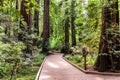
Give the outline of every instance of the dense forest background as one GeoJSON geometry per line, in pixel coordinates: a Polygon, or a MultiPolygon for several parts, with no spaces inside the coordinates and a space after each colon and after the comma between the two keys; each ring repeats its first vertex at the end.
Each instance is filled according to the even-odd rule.
{"type": "Polygon", "coordinates": [[[12,79],[12,75],[17,74],[18,71],[19,73],[19,68],[24,65],[33,65],[35,57],[38,53],[49,54],[51,50],[56,50],[66,53],[64,54],[71,53],[71,47],[77,46],[78,48],[76,52],[81,53],[81,50],[84,45],[88,50],[89,47],[89,53],[98,55],[98,57],[94,66],[96,70],[101,71],[105,71],[108,69],[115,69],[119,70],[120,68],[120,56],[119,52],[120,48],[119,23],[119,0],[0,0],[0,57],[0,77],[4,77],[7,74],[11,73],[11,78],[9,79],[12,79]]]}

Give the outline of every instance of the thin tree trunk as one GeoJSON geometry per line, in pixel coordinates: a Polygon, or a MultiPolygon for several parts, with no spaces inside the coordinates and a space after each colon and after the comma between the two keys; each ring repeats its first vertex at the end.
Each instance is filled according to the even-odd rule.
{"type": "Polygon", "coordinates": [[[32,25],[32,11],[31,13],[32,9],[30,7],[29,11],[28,18],[27,26],[28,24],[28,33],[31,34],[32,34],[32,29],[31,31],[32,25]]]}
{"type": "MultiPolygon", "coordinates": [[[[70,19],[68,15],[68,9],[66,9],[65,12],[66,19],[65,20],[65,49],[64,53],[67,54],[69,53],[69,28],[70,26],[69,21],[70,23],[69,19],[70,19]]],[[[68,0],[66,0],[66,1],[67,1],[68,0]]],[[[66,5],[67,5],[67,4],[66,3],[66,5]]]]}
{"type": "Polygon", "coordinates": [[[71,5],[71,27],[72,39],[72,46],[75,46],[76,44],[76,36],[75,23],[75,2],[76,1],[72,0],[71,5]]]}
{"type": "MultiPolygon", "coordinates": [[[[22,0],[21,3],[20,16],[20,27],[22,31],[23,31],[27,30],[25,28],[25,25],[22,23],[23,21],[26,22],[27,26],[27,29],[28,34],[31,34],[32,32],[31,28],[32,26],[32,18],[31,9],[30,7],[28,15],[26,11],[27,7],[25,5],[27,2],[24,0],[22,0]]],[[[22,40],[24,34],[22,33],[21,32],[18,36],[18,40],[22,40]]]]}
{"type": "Polygon", "coordinates": [[[18,4],[18,0],[16,0],[16,8],[17,10],[19,5],[18,4]]]}
{"type": "MultiPolygon", "coordinates": [[[[21,15],[21,19],[22,17],[27,24],[28,28],[28,33],[31,34],[32,32],[31,31],[32,23],[32,19],[31,8],[29,9],[29,13],[27,14],[25,5],[26,3],[26,1],[24,0],[22,0],[21,5],[21,9],[20,13],[21,15]]],[[[23,25],[22,22],[21,23],[20,21],[21,25],[23,25]]]]}
{"type": "Polygon", "coordinates": [[[43,31],[43,40],[42,51],[44,52],[48,52],[49,48],[49,39],[50,35],[48,34],[50,34],[50,30],[49,19],[49,0],[44,0],[44,18],[43,31]]]}
{"type": "Polygon", "coordinates": [[[70,28],[69,21],[69,17],[67,17],[65,21],[65,52],[66,54],[69,53],[69,26],[70,28]]]}
{"type": "MultiPolygon", "coordinates": [[[[34,22],[35,20],[34,24],[35,30],[35,34],[36,32],[39,37],[39,11],[35,9],[34,18],[34,22]]],[[[38,4],[38,8],[39,8],[40,0],[36,0],[38,4]]]]}

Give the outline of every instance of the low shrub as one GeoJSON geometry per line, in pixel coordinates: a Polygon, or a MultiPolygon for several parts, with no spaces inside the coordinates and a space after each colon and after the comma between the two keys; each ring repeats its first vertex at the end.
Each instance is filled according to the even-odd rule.
{"type": "MultiPolygon", "coordinates": [[[[65,55],[65,58],[74,64],[78,65],[80,67],[84,67],[84,62],[83,55],[79,54],[76,54],[73,56],[69,54],[70,55],[65,55]]],[[[95,61],[96,61],[97,55],[92,55],[88,54],[86,60],[87,63],[85,63],[89,66],[93,66],[95,61]]]]}

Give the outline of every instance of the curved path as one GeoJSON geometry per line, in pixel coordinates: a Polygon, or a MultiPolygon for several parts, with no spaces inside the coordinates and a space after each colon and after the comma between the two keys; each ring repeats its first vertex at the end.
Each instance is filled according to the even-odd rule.
{"type": "Polygon", "coordinates": [[[53,54],[55,55],[51,55],[47,57],[42,69],[41,73],[39,75],[39,79],[37,80],[120,80],[120,76],[112,76],[100,75],[86,74],[77,69],[67,62],[62,58],[62,54],[53,54]]]}

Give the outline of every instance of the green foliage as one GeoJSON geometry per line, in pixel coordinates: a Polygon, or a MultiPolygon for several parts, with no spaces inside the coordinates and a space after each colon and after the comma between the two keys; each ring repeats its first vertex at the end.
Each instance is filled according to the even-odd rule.
{"type": "Polygon", "coordinates": [[[60,49],[64,43],[64,31],[63,29],[64,25],[63,27],[64,23],[64,17],[63,19],[64,13],[60,7],[63,6],[55,0],[53,0],[51,1],[50,10],[50,18],[51,24],[50,22],[51,30],[50,45],[51,49],[52,48],[60,49]]]}
{"type": "MultiPolygon", "coordinates": [[[[77,26],[76,25],[77,33],[77,39],[78,37],[77,42],[81,45],[86,45],[90,47],[90,49],[94,49],[92,50],[97,51],[98,49],[100,37],[101,20],[101,11],[100,7],[99,3],[100,5],[99,1],[87,1],[89,2],[85,5],[79,6],[77,6],[77,10],[82,13],[78,14],[77,13],[77,17],[80,17],[78,18],[77,18],[75,22],[76,22],[77,26]],[[80,8],[82,9],[79,9],[80,8]]],[[[83,3],[84,5],[84,2],[83,3]]]]}
{"type": "Polygon", "coordinates": [[[81,47],[79,46],[73,46],[75,47],[71,47],[72,52],[76,54],[76,53],[81,54],[82,54],[81,49],[81,47]]]}
{"type": "MultiPolygon", "coordinates": [[[[20,25],[19,21],[20,17],[20,12],[18,8],[17,10],[15,4],[17,0],[4,0],[2,5],[0,5],[0,11],[1,9],[0,16],[0,57],[0,78],[4,78],[5,80],[9,79],[10,80],[16,80],[18,73],[22,71],[24,67],[28,68],[34,64],[37,64],[35,63],[34,62],[34,58],[36,58],[36,53],[40,52],[39,51],[38,47],[41,47],[41,38],[37,36],[33,33],[34,34],[29,35],[27,29],[28,26],[26,24],[22,18],[21,22],[23,23],[21,30],[19,23],[20,25]],[[20,37],[23,40],[19,40],[20,37]]],[[[37,4],[36,0],[30,0],[32,1],[27,0],[25,1],[29,1],[25,4],[27,8],[26,11],[27,11],[31,9],[32,12],[34,7],[37,11],[39,5],[37,4]]],[[[40,65],[42,62],[43,58],[38,59],[38,58],[36,59],[40,60],[40,65]]],[[[22,2],[18,0],[18,3],[22,2]]],[[[32,13],[34,13],[33,11],[32,13]]],[[[33,27],[32,29],[34,29],[33,27]]],[[[19,4],[18,5],[19,7],[19,4]]],[[[37,69],[36,70],[37,72],[37,69]]],[[[35,77],[35,74],[34,75],[35,77]]]]}
{"type": "Polygon", "coordinates": [[[40,54],[36,54],[34,57],[34,65],[30,67],[31,66],[23,66],[21,72],[18,73],[18,78],[15,80],[34,80],[39,69],[39,67],[42,63],[45,57],[45,55],[41,53],[40,54]]]}
{"type": "MultiPolygon", "coordinates": [[[[95,0],[91,1],[88,1],[88,4],[84,5],[82,4],[87,3],[83,1],[81,2],[73,0],[64,1],[60,1],[58,4],[56,0],[52,0],[54,1],[51,1],[50,10],[50,16],[51,24],[50,22],[51,28],[51,33],[50,42],[51,48],[52,48],[56,47],[54,48],[60,49],[64,43],[64,23],[67,16],[71,17],[72,13],[69,11],[71,11],[71,7],[72,1],[74,2],[75,10],[74,17],[75,15],[75,24],[77,40],[78,45],[86,45],[90,47],[91,51],[96,51],[98,50],[98,46],[100,37],[101,18],[101,9],[100,4],[101,4],[99,0],[93,1],[95,0]],[[68,14],[65,14],[66,9],[68,10],[68,14]],[[62,8],[59,8],[60,7],[62,8]],[[84,13],[85,12],[87,13],[84,13]],[[82,39],[79,39],[80,38],[82,39]],[[94,44],[95,43],[97,44],[94,44]]],[[[70,34],[71,36],[71,32],[70,30],[70,34]]],[[[71,44],[71,40],[70,38],[70,42],[71,44]]]]}
{"type": "Polygon", "coordinates": [[[34,60],[34,65],[40,66],[42,63],[42,62],[46,55],[42,54],[36,54],[34,60]]]}
{"type": "Polygon", "coordinates": [[[62,48],[63,44],[63,36],[59,35],[61,36],[57,36],[55,39],[54,37],[50,38],[50,45],[52,49],[55,49],[60,50],[62,48]]]}
{"type": "Polygon", "coordinates": [[[0,33],[4,32],[4,29],[1,25],[0,28],[0,33]]]}
{"type": "MultiPolygon", "coordinates": [[[[0,57],[1,55],[0,60],[0,78],[3,77],[10,77],[6,75],[11,74],[11,78],[13,76],[13,72],[16,76],[16,74],[19,70],[18,69],[20,66],[22,62],[22,51],[25,47],[25,45],[21,42],[17,42],[13,41],[9,43],[5,42],[6,43],[2,42],[2,38],[0,40],[0,57]]],[[[3,32],[4,31],[3,27],[0,27],[1,30],[0,33],[1,31],[0,35],[1,33],[0,37],[6,36],[5,35],[3,32]]]]}
{"type": "Polygon", "coordinates": [[[39,11],[38,6],[39,6],[36,1],[37,0],[25,0],[26,2],[25,3],[26,11],[28,14],[30,10],[33,15],[34,11],[33,9],[35,9],[39,11]]]}
{"type": "MultiPolygon", "coordinates": [[[[39,68],[33,65],[38,65],[42,63],[42,61],[45,56],[41,54],[41,55],[37,54],[41,48],[42,40],[41,36],[40,35],[38,36],[34,33],[35,29],[33,25],[35,24],[33,23],[31,30],[31,34],[28,33],[28,27],[26,23],[21,16],[21,19],[20,16],[20,10],[15,8],[16,2],[17,0],[1,0],[0,3],[0,54],[0,78],[2,77],[14,79],[16,78],[18,74],[16,73],[20,73],[19,76],[20,77],[18,80],[33,80],[35,76],[36,71],[39,68]],[[23,24],[20,29],[20,18],[21,20],[22,25],[23,24]],[[31,76],[31,78],[30,79],[26,78],[28,77],[31,76]],[[32,73],[34,73],[34,77],[33,78],[32,73]],[[23,77],[24,75],[25,73],[25,77],[23,77]],[[11,76],[15,75],[14,76],[14,77],[11,76]]],[[[110,1],[108,4],[108,0],[88,0],[88,2],[84,0],[51,0],[50,3],[50,40],[45,43],[44,47],[55,49],[57,50],[62,49],[62,46],[65,50],[68,48],[64,48],[64,27],[66,18],[69,17],[74,16],[75,18],[75,27],[77,39],[77,43],[80,47],[72,47],[71,50],[75,53],[80,53],[78,54],[73,55],[75,56],[67,55],[64,57],[66,58],[79,66],[83,66],[83,59],[82,55],[80,55],[81,51],[81,46],[87,45],[90,49],[90,53],[94,53],[93,52],[98,50],[100,37],[101,27],[101,22],[102,24],[101,17],[101,13],[102,7],[106,5],[108,6],[117,0],[110,1]],[[74,10],[75,11],[71,12],[71,8],[72,4],[74,6],[74,10]]],[[[38,25],[40,25],[40,33],[42,36],[43,16],[43,12],[44,6],[43,4],[44,0],[40,0],[40,5],[37,4],[37,0],[25,0],[26,2],[25,3],[26,11],[28,14],[30,10],[33,16],[35,10],[41,11],[40,12],[40,17],[39,21],[42,22],[38,25]]],[[[92,65],[93,65],[94,62],[96,58],[96,54],[92,56],[88,55],[87,60],[87,64],[92,65]]],[[[119,41],[119,32],[111,32],[110,30],[110,35],[113,35],[114,37],[118,37],[116,41],[120,42],[119,41]]],[[[119,50],[113,50],[112,51],[113,47],[109,48],[111,49],[110,51],[114,52],[113,55],[119,53],[119,50]]],[[[109,45],[113,45],[113,43],[112,38],[109,43],[111,44],[109,45]]],[[[19,2],[20,4],[21,0],[18,0],[18,4],[19,2]]],[[[71,35],[71,30],[69,30],[70,32],[70,37],[71,35]]],[[[71,36],[70,38],[70,45],[71,43],[71,36]]]]}
{"type": "MultiPolygon", "coordinates": [[[[83,55],[79,54],[75,54],[74,56],[70,55],[65,55],[65,58],[74,64],[75,64],[80,67],[84,67],[84,62],[83,55]]],[[[96,60],[97,56],[98,55],[94,55],[88,54],[87,57],[86,63],[87,62],[86,64],[89,66],[93,66],[96,60]]]]}
{"type": "Polygon", "coordinates": [[[7,79],[11,80],[16,79],[18,74],[21,70],[24,64],[24,66],[29,66],[27,65],[31,66],[35,63],[34,62],[32,58],[34,58],[34,56],[33,55],[26,58],[25,55],[30,54],[28,55],[32,54],[36,54],[34,53],[38,52],[38,49],[35,44],[34,46],[32,43],[34,38],[35,39],[34,35],[28,35],[28,33],[23,30],[23,31],[18,28],[16,24],[14,24],[14,21],[11,16],[5,15],[3,16],[1,16],[0,27],[0,57],[1,55],[0,60],[0,78],[5,78],[5,80],[7,79]],[[18,41],[17,39],[18,35],[20,32],[24,34],[25,35],[21,38],[23,38],[23,42],[18,41]],[[25,49],[28,49],[32,51],[30,52],[29,52],[25,49]],[[4,32],[6,29],[7,31],[7,32],[5,35],[4,32]],[[15,26],[14,30],[13,27],[13,26],[15,26]]]}
{"type": "Polygon", "coordinates": [[[1,42],[0,45],[0,49],[1,53],[0,51],[0,56],[2,56],[0,59],[1,60],[0,63],[1,63],[0,66],[1,71],[5,71],[1,73],[3,75],[0,77],[4,76],[8,76],[6,75],[11,74],[11,78],[14,74],[15,76],[19,70],[17,69],[21,66],[22,62],[22,51],[25,47],[23,43],[21,42],[16,43],[14,42],[10,44],[6,44],[1,42]]]}

